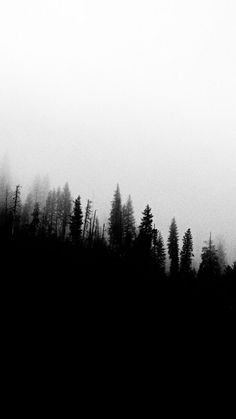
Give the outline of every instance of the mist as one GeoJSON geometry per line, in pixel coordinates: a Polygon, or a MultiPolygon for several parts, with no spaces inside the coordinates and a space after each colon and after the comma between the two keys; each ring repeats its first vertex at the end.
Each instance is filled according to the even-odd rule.
{"type": "Polygon", "coordinates": [[[236,101],[235,2],[206,0],[195,3],[187,1],[121,1],[117,3],[106,1],[62,1],[50,0],[38,2],[21,0],[5,2],[1,7],[0,22],[0,160],[8,153],[13,183],[20,183],[26,192],[36,174],[48,175],[52,187],[69,183],[73,196],[80,194],[84,206],[88,198],[92,200],[100,218],[105,221],[109,216],[110,204],[116,184],[119,183],[123,200],[132,195],[137,225],[145,205],[149,203],[155,217],[155,222],[166,240],[171,219],[175,215],[181,238],[188,227],[192,228],[195,256],[198,261],[204,240],[208,239],[211,231],[214,238],[220,237],[224,240],[229,263],[236,259],[236,228],[235,224],[236,204],[236,101]]]}

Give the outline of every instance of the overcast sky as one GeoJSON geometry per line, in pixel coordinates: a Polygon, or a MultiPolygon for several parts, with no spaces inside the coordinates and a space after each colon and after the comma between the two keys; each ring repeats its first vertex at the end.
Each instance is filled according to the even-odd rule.
{"type": "Polygon", "coordinates": [[[141,212],[148,202],[152,207],[156,223],[166,237],[171,218],[176,217],[181,236],[188,227],[192,228],[197,255],[211,230],[214,236],[224,237],[230,259],[236,258],[236,20],[236,0],[118,0],[26,0],[0,0],[0,159],[7,151],[15,180],[27,185],[36,173],[49,174],[52,186],[69,182],[74,195],[81,194],[84,203],[87,198],[93,199],[101,218],[108,214],[114,189],[119,181],[123,199],[131,192],[138,222],[141,212]]]}

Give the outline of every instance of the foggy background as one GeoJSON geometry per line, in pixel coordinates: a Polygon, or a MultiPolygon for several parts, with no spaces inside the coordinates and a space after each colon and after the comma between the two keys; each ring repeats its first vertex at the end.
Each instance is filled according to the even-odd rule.
{"type": "Polygon", "coordinates": [[[12,181],[22,184],[24,194],[36,174],[49,175],[52,187],[69,183],[74,196],[80,194],[84,205],[87,198],[91,198],[101,220],[107,219],[114,190],[118,181],[124,201],[131,193],[138,225],[144,206],[149,203],[155,216],[155,224],[162,232],[166,241],[171,218],[176,217],[180,238],[188,227],[192,229],[195,254],[198,258],[204,241],[208,239],[210,233],[224,240],[230,263],[236,258],[236,50],[236,5],[235,1],[199,0],[126,1],[32,0],[0,0],[0,161],[7,154],[11,164],[12,181]]]}

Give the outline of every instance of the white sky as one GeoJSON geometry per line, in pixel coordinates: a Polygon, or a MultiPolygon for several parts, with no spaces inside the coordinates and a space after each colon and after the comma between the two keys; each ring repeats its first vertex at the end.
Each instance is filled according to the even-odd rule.
{"type": "Polygon", "coordinates": [[[175,215],[181,236],[190,225],[193,232],[197,256],[209,232],[224,237],[230,259],[236,258],[236,10],[235,0],[149,0],[144,1],[134,0],[61,0],[0,0],[0,158],[8,151],[13,172],[21,183],[26,185],[36,173],[49,173],[52,185],[64,184],[68,180],[74,195],[81,194],[84,201],[88,198],[93,199],[101,217],[108,213],[115,186],[119,181],[123,198],[131,193],[138,221],[145,204],[150,204],[156,217],[156,223],[166,237],[171,219],[175,215]]]}

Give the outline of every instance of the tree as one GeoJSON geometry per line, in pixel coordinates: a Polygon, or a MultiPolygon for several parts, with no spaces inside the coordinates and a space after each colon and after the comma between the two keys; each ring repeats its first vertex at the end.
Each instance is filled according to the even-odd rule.
{"type": "Polygon", "coordinates": [[[80,196],[78,196],[74,203],[73,212],[72,217],[71,215],[70,229],[72,241],[75,244],[79,244],[81,240],[82,230],[83,219],[83,215],[81,205],[81,201],[80,196]]]}
{"type": "Polygon", "coordinates": [[[121,251],[123,238],[123,224],[122,203],[120,191],[118,183],[117,186],[111,206],[111,208],[109,220],[109,233],[110,245],[112,249],[113,250],[119,252],[121,251]]]}
{"type": "Polygon", "coordinates": [[[67,228],[69,224],[70,220],[71,214],[72,201],[71,194],[68,183],[66,183],[63,189],[62,196],[62,211],[61,215],[62,223],[62,238],[64,239],[67,233],[67,228]]]}
{"type": "Polygon", "coordinates": [[[215,247],[212,240],[211,233],[210,236],[209,241],[205,243],[207,244],[202,249],[201,259],[202,259],[199,269],[199,276],[207,279],[211,279],[219,276],[221,271],[218,257],[216,248],[215,247]]]}
{"type": "Polygon", "coordinates": [[[8,158],[8,156],[6,155],[0,165],[0,210],[5,209],[6,201],[6,197],[8,197],[11,189],[11,181],[10,166],[8,158]]]}
{"type": "Polygon", "coordinates": [[[12,227],[11,231],[12,237],[14,234],[16,229],[19,225],[21,208],[21,192],[20,190],[21,186],[19,185],[17,185],[15,191],[14,195],[13,195],[11,211],[12,217],[12,227]]]}
{"type": "Polygon", "coordinates": [[[170,275],[174,277],[178,275],[179,269],[179,246],[178,242],[179,240],[178,235],[178,231],[176,222],[175,218],[173,218],[170,227],[169,231],[168,244],[168,252],[170,260],[170,275]]]}
{"type": "Polygon", "coordinates": [[[46,202],[44,215],[47,232],[49,236],[55,234],[56,234],[57,220],[57,194],[54,188],[52,191],[49,191],[48,196],[46,202]]]}
{"type": "Polygon", "coordinates": [[[35,236],[37,233],[39,228],[40,222],[40,207],[38,202],[36,202],[34,206],[34,209],[32,215],[32,220],[30,224],[30,230],[33,236],[35,236]]]}
{"type": "Polygon", "coordinates": [[[157,270],[159,276],[164,276],[165,274],[165,266],[166,256],[163,238],[160,231],[158,231],[155,227],[153,230],[153,245],[152,249],[154,261],[156,266],[157,270]]]}
{"type": "Polygon", "coordinates": [[[152,232],[152,251],[154,263],[159,277],[163,277],[165,274],[165,267],[166,255],[163,238],[160,231],[159,231],[154,227],[153,231],[152,232]]]}
{"type": "Polygon", "coordinates": [[[226,259],[226,253],[224,245],[222,240],[219,240],[216,250],[217,250],[218,259],[220,267],[221,274],[224,274],[226,267],[227,264],[226,259]]]}
{"type": "Polygon", "coordinates": [[[89,233],[89,228],[91,224],[92,205],[92,201],[88,199],[85,211],[84,223],[83,230],[83,237],[82,235],[83,242],[88,235],[89,233]]]}
{"type": "Polygon", "coordinates": [[[183,276],[187,276],[191,273],[192,263],[192,259],[194,255],[193,252],[193,241],[191,231],[189,228],[185,233],[183,237],[183,242],[182,249],[180,255],[180,271],[183,276]]]}
{"type": "Polygon", "coordinates": [[[146,257],[151,255],[151,251],[153,235],[153,229],[152,225],[153,221],[153,217],[151,209],[149,205],[147,205],[144,210],[142,214],[143,215],[139,228],[139,236],[138,240],[143,252],[146,257]]]}
{"type": "Polygon", "coordinates": [[[125,249],[129,249],[134,241],[136,234],[135,222],[133,206],[131,198],[130,194],[126,203],[123,207],[123,224],[124,244],[125,249]]]}
{"type": "Polygon", "coordinates": [[[42,208],[43,208],[46,202],[49,190],[49,178],[50,177],[46,176],[42,178],[40,177],[42,176],[39,175],[35,176],[33,183],[31,187],[30,192],[32,195],[34,205],[37,201],[39,204],[41,209],[42,208]]]}
{"type": "Polygon", "coordinates": [[[30,224],[32,216],[32,212],[34,207],[34,203],[32,194],[30,191],[27,196],[22,209],[21,224],[24,227],[28,226],[30,224]]]}

